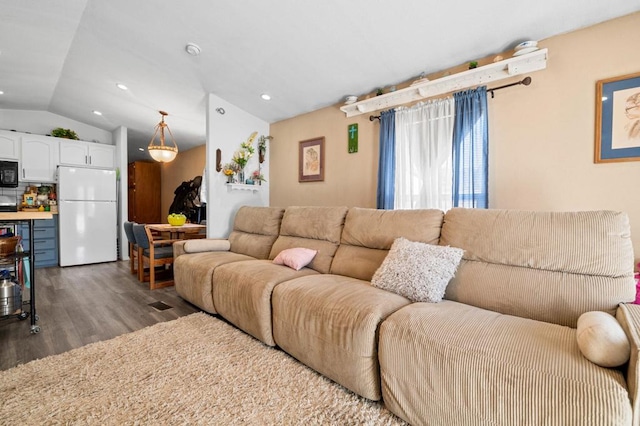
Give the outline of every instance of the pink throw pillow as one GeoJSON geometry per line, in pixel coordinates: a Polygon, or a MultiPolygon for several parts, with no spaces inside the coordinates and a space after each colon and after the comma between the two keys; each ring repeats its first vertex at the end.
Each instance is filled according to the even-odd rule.
{"type": "Polygon", "coordinates": [[[292,248],[290,249],[286,249],[280,252],[273,261],[274,264],[285,265],[296,270],[300,270],[311,262],[317,253],[317,250],[313,250],[305,248],[292,248]]]}

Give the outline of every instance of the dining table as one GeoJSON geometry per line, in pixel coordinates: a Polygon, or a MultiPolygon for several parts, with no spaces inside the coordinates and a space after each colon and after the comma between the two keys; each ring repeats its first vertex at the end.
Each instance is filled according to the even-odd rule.
{"type": "Polygon", "coordinates": [[[172,240],[177,240],[186,239],[194,236],[194,234],[199,234],[201,231],[206,229],[206,225],[200,224],[186,223],[182,225],[160,224],[148,224],[146,225],[150,230],[162,233],[168,233],[172,240]]]}

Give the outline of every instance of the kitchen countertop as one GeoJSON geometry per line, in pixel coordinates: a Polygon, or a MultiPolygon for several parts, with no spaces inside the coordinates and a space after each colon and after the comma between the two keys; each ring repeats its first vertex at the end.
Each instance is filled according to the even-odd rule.
{"type": "Polygon", "coordinates": [[[0,221],[25,220],[36,219],[34,220],[43,219],[53,219],[53,214],[50,212],[40,212],[36,211],[32,212],[25,212],[22,211],[18,212],[0,212],[0,221]]]}
{"type": "MultiPolygon", "coordinates": [[[[35,210],[20,210],[17,212],[24,213],[41,213],[39,212],[41,211],[33,209],[35,210]]],[[[54,215],[57,215],[58,213],[58,211],[43,211],[43,213],[50,213],[54,215]]]]}

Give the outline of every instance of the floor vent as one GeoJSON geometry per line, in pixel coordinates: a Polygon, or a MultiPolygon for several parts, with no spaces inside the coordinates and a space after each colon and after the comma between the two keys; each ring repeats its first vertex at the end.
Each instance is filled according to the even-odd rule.
{"type": "Polygon", "coordinates": [[[149,306],[150,306],[158,311],[162,311],[173,308],[171,307],[173,306],[168,305],[161,301],[157,301],[157,302],[150,303],[149,306]]]}

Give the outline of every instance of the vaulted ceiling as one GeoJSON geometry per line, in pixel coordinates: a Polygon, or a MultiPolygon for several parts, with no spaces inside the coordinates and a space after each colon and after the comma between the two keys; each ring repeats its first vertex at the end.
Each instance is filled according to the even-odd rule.
{"type": "Polygon", "coordinates": [[[137,147],[146,147],[159,120],[158,109],[170,112],[167,121],[182,151],[205,142],[206,94],[211,93],[270,123],[342,102],[346,95],[368,93],[378,87],[390,85],[512,48],[517,42],[547,38],[640,10],[640,0],[541,0],[531,3],[506,0],[470,1],[401,0],[394,2],[375,0],[274,1],[254,0],[224,1],[220,0],[156,1],[128,0],[0,0],[0,92],[0,109],[44,110],[110,131],[121,125],[128,128],[130,160],[144,157],[137,147]],[[192,57],[184,49],[189,42],[201,47],[201,55],[192,57]],[[127,92],[116,88],[117,82],[127,85],[127,92]],[[273,97],[269,102],[260,98],[263,92],[273,97]],[[93,115],[93,109],[102,112],[102,116],[93,115]]]}

